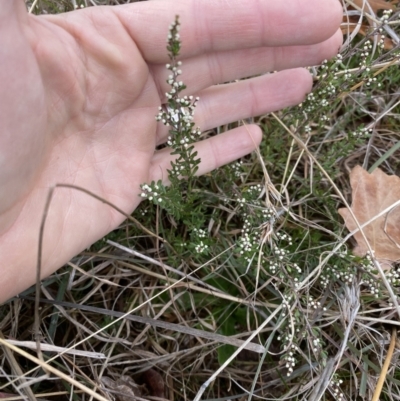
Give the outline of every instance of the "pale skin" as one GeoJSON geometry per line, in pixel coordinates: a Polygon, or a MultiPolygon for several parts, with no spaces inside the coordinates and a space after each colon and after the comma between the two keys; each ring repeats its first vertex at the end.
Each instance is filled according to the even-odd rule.
{"type": "MultiPolygon", "coordinates": [[[[0,128],[0,303],[28,288],[35,282],[39,229],[49,189],[59,182],[83,187],[114,204],[129,214],[140,204],[140,184],[166,178],[171,157],[167,149],[155,151],[156,145],[165,142],[168,130],[154,120],[158,108],[165,100],[167,69],[166,37],[169,25],[179,14],[181,23],[183,80],[189,89],[185,93],[201,97],[195,115],[196,123],[203,130],[300,103],[311,89],[312,79],[308,71],[299,67],[317,64],[337,53],[342,40],[339,30],[341,8],[339,0],[229,0],[178,0],[152,1],[113,7],[93,7],[61,15],[39,17],[27,14],[23,0],[2,0],[0,11],[0,128]],[[265,73],[271,71],[280,72],[226,85],[216,84],[265,73]]],[[[75,255],[118,226],[126,218],[108,206],[76,190],[60,188],[55,191],[49,211],[44,236],[42,277],[48,276],[75,255]]],[[[202,162],[198,174],[203,174],[252,152],[262,139],[262,132],[256,125],[239,128],[195,144],[202,162]]]]}

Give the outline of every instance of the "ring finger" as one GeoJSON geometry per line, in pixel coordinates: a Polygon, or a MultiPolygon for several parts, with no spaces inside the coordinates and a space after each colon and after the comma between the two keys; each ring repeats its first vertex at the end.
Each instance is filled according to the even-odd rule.
{"type": "MultiPolygon", "coordinates": [[[[203,131],[246,118],[259,115],[280,109],[300,103],[311,89],[312,83],[312,78],[309,72],[301,68],[296,69],[287,70],[250,79],[228,84],[213,86],[198,93],[200,100],[197,105],[194,117],[195,123],[203,131]]],[[[169,129],[160,123],[157,134],[157,144],[164,143],[168,136],[169,129]]]]}

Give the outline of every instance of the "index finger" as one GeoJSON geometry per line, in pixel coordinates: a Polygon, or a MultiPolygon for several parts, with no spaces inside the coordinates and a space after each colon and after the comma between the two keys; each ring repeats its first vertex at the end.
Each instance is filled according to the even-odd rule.
{"type": "Polygon", "coordinates": [[[342,16],[342,9],[339,0],[287,0],[283,1],[269,0],[229,0],[177,0],[167,1],[151,1],[119,6],[112,8],[116,13],[147,61],[156,63],[167,61],[166,46],[166,38],[168,27],[173,21],[176,15],[180,16],[182,45],[181,54],[182,59],[207,52],[221,51],[268,46],[282,46],[305,45],[319,43],[331,37],[339,27],[342,16]]]}

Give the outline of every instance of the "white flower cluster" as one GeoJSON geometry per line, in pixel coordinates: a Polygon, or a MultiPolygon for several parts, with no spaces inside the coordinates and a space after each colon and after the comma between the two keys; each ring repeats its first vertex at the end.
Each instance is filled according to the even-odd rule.
{"type": "Polygon", "coordinates": [[[325,272],[321,273],[320,282],[323,288],[327,288],[330,283],[332,282],[332,278],[336,280],[340,280],[347,284],[351,284],[353,280],[354,276],[354,268],[351,266],[343,267],[339,267],[335,263],[335,265],[326,267],[325,272]]]}
{"type": "Polygon", "coordinates": [[[278,269],[279,266],[277,262],[272,262],[269,266],[269,268],[272,274],[275,274],[277,269],[278,269]]]}
{"type": "Polygon", "coordinates": [[[333,266],[334,274],[335,274],[337,278],[339,278],[347,284],[351,284],[353,280],[354,276],[354,273],[349,272],[347,269],[344,271],[343,270],[339,271],[337,265],[335,265],[333,266]]]}
{"type": "Polygon", "coordinates": [[[315,310],[319,308],[321,305],[319,301],[315,301],[312,296],[309,296],[308,301],[308,307],[311,308],[315,309],[315,310]]]}
{"type": "Polygon", "coordinates": [[[257,184],[249,187],[248,192],[253,195],[257,196],[262,192],[262,188],[263,189],[261,184],[257,184]]]}
{"type": "Polygon", "coordinates": [[[304,130],[307,134],[311,132],[312,130],[310,126],[311,125],[306,125],[304,128],[304,130]]]}
{"type": "Polygon", "coordinates": [[[380,282],[381,284],[380,280],[377,281],[374,277],[374,270],[376,269],[373,261],[371,256],[368,252],[362,266],[366,271],[371,273],[373,275],[366,275],[362,283],[366,286],[373,296],[377,299],[381,297],[380,282]]]}
{"type": "Polygon", "coordinates": [[[300,275],[302,273],[302,269],[297,265],[299,264],[294,263],[292,267],[297,270],[297,271],[300,275]]]}
{"type": "Polygon", "coordinates": [[[311,92],[307,95],[307,99],[311,101],[315,101],[315,94],[312,92],[311,92]]]}
{"type": "MultiPolygon", "coordinates": [[[[368,74],[371,72],[371,68],[367,66],[368,56],[369,58],[373,46],[372,42],[368,39],[364,44],[362,51],[360,54],[361,58],[361,62],[360,67],[364,72],[368,74]]],[[[371,85],[376,83],[376,86],[380,88],[381,84],[377,82],[377,78],[373,76],[369,76],[371,77],[364,77],[365,86],[370,87],[371,85]]],[[[382,47],[380,44],[380,48],[382,49],[382,47]]]]}
{"type": "MultiPolygon", "coordinates": [[[[179,154],[189,148],[190,143],[197,141],[201,133],[200,129],[194,127],[194,112],[200,97],[187,96],[179,97],[180,92],[186,88],[185,84],[177,78],[182,74],[181,66],[182,62],[175,59],[179,53],[180,45],[180,34],[179,36],[180,24],[178,18],[169,27],[169,33],[167,39],[169,54],[172,63],[165,64],[170,73],[166,81],[171,88],[165,95],[168,104],[159,107],[159,112],[155,117],[156,121],[160,121],[166,126],[173,127],[170,131],[171,135],[167,138],[167,145],[178,151],[179,154]]],[[[180,170],[178,166],[178,171],[174,171],[179,173],[180,170]]]]}
{"type": "Polygon", "coordinates": [[[282,248],[276,247],[276,245],[273,249],[273,251],[275,255],[278,259],[278,260],[282,261],[283,260],[285,256],[289,254],[289,251],[282,248]]]}
{"type": "MultiPolygon", "coordinates": [[[[285,258],[291,251],[285,249],[281,247],[274,246],[273,251],[276,257],[276,261],[270,263],[269,267],[271,274],[275,274],[277,270],[280,266],[279,262],[282,262],[285,258]]],[[[287,233],[277,232],[276,235],[278,239],[282,241],[286,241],[288,245],[292,245],[292,239],[287,233]]],[[[298,274],[302,274],[302,270],[297,263],[290,263],[287,267],[289,271],[294,270],[298,274]]],[[[297,277],[294,277],[295,287],[299,286],[298,279],[297,277]]]]}
{"type": "Polygon", "coordinates": [[[369,280],[363,283],[366,284],[368,287],[369,292],[370,290],[371,295],[373,295],[376,299],[380,299],[381,297],[381,291],[379,287],[377,285],[376,287],[376,282],[372,279],[369,280]]]}
{"type": "MultiPolygon", "coordinates": [[[[361,66],[364,67],[365,67],[367,60],[367,58],[370,54],[371,49],[372,51],[373,46],[370,40],[367,40],[364,44],[362,51],[360,54],[361,58],[362,58],[361,62],[361,66]]],[[[370,72],[370,68],[366,68],[366,72],[370,72]]]]}
{"type": "Polygon", "coordinates": [[[378,31],[380,35],[380,37],[378,43],[379,48],[382,50],[383,50],[385,46],[385,42],[386,36],[382,33],[385,31],[381,28],[380,27],[378,31]]]}
{"type": "Polygon", "coordinates": [[[314,338],[312,341],[313,346],[313,350],[314,352],[318,352],[321,348],[321,342],[319,338],[314,338]]]}
{"type": "Polygon", "coordinates": [[[237,202],[238,202],[240,207],[246,206],[245,205],[247,201],[246,198],[238,196],[237,202]]]}
{"type": "Polygon", "coordinates": [[[343,384],[343,380],[337,380],[333,379],[330,383],[330,389],[335,397],[337,401],[343,401],[345,400],[344,395],[341,391],[340,386],[341,385],[343,384]]]}
{"type": "Polygon", "coordinates": [[[234,174],[236,177],[240,177],[242,173],[243,161],[238,161],[232,165],[232,169],[234,170],[234,174]]]}
{"type": "Polygon", "coordinates": [[[282,340],[286,343],[289,343],[287,342],[292,341],[293,338],[291,334],[287,334],[289,335],[285,335],[284,337],[280,336],[278,336],[277,340],[279,341],[283,341],[282,340]]]}
{"type": "Polygon", "coordinates": [[[180,27],[178,21],[175,21],[169,25],[169,32],[167,38],[167,43],[169,43],[171,41],[180,41],[180,33],[179,35],[180,27]],[[172,32],[177,31],[174,33],[172,32]]]}
{"type": "MultiPolygon", "coordinates": [[[[336,92],[336,87],[331,83],[329,83],[325,88],[320,91],[320,94],[323,95],[334,95],[336,92]]],[[[325,100],[327,99],[322,99],[325,100]]]]}
{"type": "MultiPolygon", "coordinates": [[[[332,282],[332,280],[339,280],[348,285],[353,283],[355,275],[355,267],[350,264],[341,266],[336,265],[325,267],[325,272],[320,275],[320,282],[323,288],[327,288],[332,282]]],[[[363,275],[361,284],[366,287],[369,292],[377,299],[382,297],[381,288],[381,281],[376,279],[376,268],[370,255],[368,252],[360,267],[368,273],[363,275]]],[[[400,267],[387,272],[385,275],[389,283],[396,286],[400,285],[400,267]]]]}
{"type": "MultiPolygon", "coordinates": [[[[176,129],[183,128],[191,129],[193,122],[194,111],[200,98],[191,96],[177,97],[175,86],[179,88],[183,87],[183,82],[175,82],[170,92],[165,94],[169,100],[174,96],[176,96],[174,101],[176,104],[176,108],[159,106],[159,113],[155,116],[156,121],[160,121],[167,126],[171,126],[176,129]]],[[[192,134],[193,138],[200,135],[198,128],[192,130],[192,134]]]]}
{"type": "MultiPolygon", "coordinates": [[[[377,82],[377,78],[375,77],[371,77],[367,79],[365,83],[367,87],[368,86],[372,86],[370,85],[377,82]]],[[[380,87],[381,85],[381,83],[377,83],[377,85],[375,86],[380,87]]]]}
{"type": "MultiPolygon", "coordinates": [[[[299,350],[298,346],[296,344],[292,343],[290,346],[290,351],[286,354],[284,355],[283,360],[285,362],[285,366],[288,370],[287,375],[288,378],[293,372],[293,368],[295,367],[296,363],[295,353],[299,350]]],[[[288,334],[284,336],[284,337],[280,336],[276,339],[279,341],[283,341],[283,346],[287,348],[288,343],[294,340],[291,334],[288,334]]]]}
{"type": "Polygon", "coordinates": [[[349,69],[345,69],[344,72],[344,76],[345,80],[350,80],[352,78],[352,74],[350,70],[349,69]]]}
{"type": "Polygon", "coordinates": [[[390,284],[395,285],[399,285],[400,283],[400,267],[399,269],[391,271],[386,274],[387,280],[390,284]]]}
{"type": "Polygon", "coordinates": [[[289,295],[283,295],[282,302],[282,309],[283,307],[282,317],[286,316],[286,312],[290,307],[290,302],[292,297],[289,295]]]}
{"type": "Polygon", "coordinates": [[[292,239],[290,235],[289,237],[289,235],[285,233],[277,232],[276,235],[277,236],[279,240],[284,241],[285,241],[289,244],[287,245],[292,245],[292,239]]]}
{"type": "Polygon", "coordinates": [[[350,135],[354,136],[352,137],[359,137],[363,138],[368,137],[373,134],[373,130],[374,129],[370,128],[363,127],[358,129],[350,135]]]}
{"type": "Polygon", "coordinates": [[[204,239],[208,237],[208,233],[206,230],[199,228],[194,228],[191,235],[193,242],[197,243],[195,246],[195,251],[198,253],[202,253],[206,252],[209,248],[207,244],[203,242],[203,238],[204,239]]]}
{"type": "Polygon", "coordinates": [[[329,276],[325,274],[321,274],[320,279],[320,283],[324,289],[326,289],[330,283],[330,281],[331,281],[329,276]]]}
{"type": "Polygon", "coordinates": [[[206,230],[194,228],[193,231],[198,238],[206,238],[207,236],[208,235],[206,230]]]}
{"type": "Polygon", "coordinates": [[[287,375],[288,378],[293,372],[293,368],[294,368],[296,364],[296,360],[294,354],[294,352],[290,351],[285,355],[284,359],[286,362],[285,366],[288,370],[287,375]]]}
{"type": "Polygon", "coordinates": [[[270,219],[274,217],[276,214],[276,213],[273,209],[269,208],[264,208],[266,209],[262,209],[262,213],[264,218],[266,219],[270,219]]]}
{"type": "Polygon", "coordinates": [[[161,203],[163,200],[160,195],[160,194],[156,191],[160,189],[158,185],[156,184],[153,185],[153,188],[146,184],[141,185],[142,192],[140,196],[143,198],[147,198],[151,201],[153,200],[158,203],[161,203]]]}
{"type": "Polygon", "coordinates": [[[387,22],[387,21],[390,17],[393,11],[394,10],[388,9],[390,10],[385,10],[384,9],[383,14],[380,19],[381,22],[387,22]]]}
{"type": "Polygon", "coordinates": [[[201,242],[195,246],[195,249],[197,253],[202,253],[204,252],[209,248],[208,245],[204,244],[203,241],[199,241],[201,242]]]}
{"type": "MultiPolygon", "coordinates": [[[[254,205],[260,205],[260,200],[259,202],[258,198],[261,193],[263,189],[262,185],[258,184],[258,185],[251,186],[243,193],[245,194],[238,195],[237,200],[237,201],[241,207],[245,206],[246,204],[251,202],[254,205]]],[[[240,176],[240,172],[238,175],[240,176]]],[[[236,172],[235,175],[237,175],[236,172]]]]}
{"type": "Polygon", "coordinates": [[[328,60],[326,59],[324,59],[321,64],[321,69],[326,69],[327,67],[328,60]]]}
{"type": "MultiPolygon", "coordinates": [[[[342,76],[348,87],[352,84],[355,77],[355,73],[359,74],[362,73],[362,80],[365,86],[369,88],[375,86],[380,87],[381,85],[376,78],[370,74],[371,70],[369,66],[373,44],[370,40],[366,40],[358,54],[361,59],[359,67],[354,69],[353,71],[346,68],[343,62],[343,56],[338,54],[333,62],[329,65],[327,60],[323,61],[319,68],[320,73],[319,80],[320,83],[315,90],[307,95],[306,101],[299,106],[307,113],[317,112],[321,115],[317,117],[321,122],[329,120],[329,116],[322,111],[331,105],[331,99],[335,97],[337,90],[344,81],[338,78],[342,76]]],[[[383,49],[385,37],[382,34],[383,30],[381,27],[378,31],[381,36],[379,40],[379,47],[383,49]]],[[[390,13],[383,17],[386,21],[390,13]]],[[[308,128],[304,132],[309,133],[308,128]]]]}
{"type": "Polygon", "coordinates": [[[258,246],[258,241],[255,237],[250,234],[251,228],[251,224],[249,220],[245,218],[244,224],[242,230],[242,235],[240,238],[239,246],[241,247],[240,254],[242,255],[246,252],[254,252],[254,246],[258,246]]]}

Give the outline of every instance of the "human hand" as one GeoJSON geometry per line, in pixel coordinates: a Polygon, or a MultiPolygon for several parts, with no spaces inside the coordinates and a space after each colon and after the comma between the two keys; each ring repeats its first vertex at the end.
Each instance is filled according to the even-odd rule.
{"type": "MultiPolygon", "coordinates": [[[[195,115],[196,123],[203,130],[299,103],[311,88],[312,80],[308,71],[296,67],[316,64],[336,54],[341,44],[341,35],[338,29],[341,18],[341,7],[337,0],[311,0],[278,2],[271,0],[246,1],[232,0],[228,3],[218,0],[152,1],[113,7],[93,7],[61,15],[39,17],[27,14],[23,1],[3,0],[0,12],[0,83],[2,90],[0,101],[0,246],[1,263],[0,303],[35,283],[39,229],[49,188],[58,183],[68,183],[83,187],[111,202],[129,214],[140,204],[140,184],[165,178],[172,157],[166,149],[155,151],[156,145],[166,141],[167,129],[154,121],[159,106],[165,102],[167,70],[166,37],[169,25],[178,14],[181,22],[183,80],[188,88],[185,93],[201,96],[195,115]],[[226,85],[217,84],[276,70],[281,72],[226,85]]],[[[118,226],[125,219],[120,213],[86,194],[71,189],[57,188],[49,209],[43,241],[42,277],[46,277],[79,252],[118,226]]],[[[250,152],[261,142],[261,130],[253,125],[239,128],[195,144],[201,163],[198,174],[203,174],[250,152]]]]}

